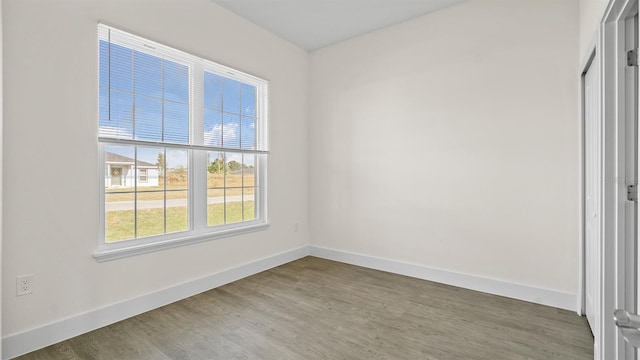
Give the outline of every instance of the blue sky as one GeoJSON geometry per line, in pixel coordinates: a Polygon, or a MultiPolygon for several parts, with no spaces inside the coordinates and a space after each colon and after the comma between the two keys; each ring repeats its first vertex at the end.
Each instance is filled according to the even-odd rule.
{"type": "MultiPolygon", "coordinates": [[[[100,136],[189,144],[189,68],[184,65],[100,40],[100,72],[99,76],[100,94],[99,125],[100,136]]],[[[204,72],[204,144],[239,149],[255,149],[256,88],[252,86],[208,72],[204,72]]],[[[140,148],[138,155],[139,160],[155,163],[159,149],[140,148]]],[[[110,147],[112,151],[125,156],[133,157],[133,150],[122,146],[110,147]]],[[[242,161],[238,154],[229,154],[227,160],[242,161]]],[[[168,152],[167,157],[169,167],[186,166],[186,162],[172,166],[168,152]]],[[[183,155],[177,154],[175,160],[184,159],[183,155]]]]}

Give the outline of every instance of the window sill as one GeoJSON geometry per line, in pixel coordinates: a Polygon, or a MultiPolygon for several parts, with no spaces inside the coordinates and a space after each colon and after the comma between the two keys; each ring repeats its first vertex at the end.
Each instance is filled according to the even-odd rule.
{"type": "Polygon", "coordinates": [[[225,230],[213,233],[202,234],[162,241],[139,245],[135,245],[126,247],[121,247],[114,249],[101,249],[94,253],[94,258],[99,262],[104,262],[158,251],[207,241],[222,238],[263,230],[267,229],[270,225],[268,222],[231,229],[225,230]]]}

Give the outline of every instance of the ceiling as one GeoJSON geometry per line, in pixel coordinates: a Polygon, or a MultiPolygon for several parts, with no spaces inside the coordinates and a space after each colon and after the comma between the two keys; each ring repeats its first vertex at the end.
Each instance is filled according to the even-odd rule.
{"type": "Polygon", "coordinates": [[[310,51],[401,22],[459,3],[465,0],[211,0],[223,7],[273,33],[301,47],[310,51]]]}

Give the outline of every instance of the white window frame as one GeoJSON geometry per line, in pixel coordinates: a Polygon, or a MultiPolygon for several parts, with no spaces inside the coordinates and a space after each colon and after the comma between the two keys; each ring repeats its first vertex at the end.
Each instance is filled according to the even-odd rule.
{"type": "Polygon", "coordinates": [[[138,169],[138,181],[141,183],[148,183],[148,169],[138,169]],[[144,181],[143,179],[144,176],[144,181]]]}
{"type": "Polygon", "coordinates": [[[100,207],[100,229],[98,249],[93,255],[98,262],[107,261],[225,237],[263,230],[269,227],[267,215],[267,167],[268,145],[267,131],[268,125],[268,81],[152,41],[119,30],[103,24],[98,24],[98,42],[104,40],[152,55],[162,57],[189,67],[189,120],[190,124],[189,145],[140,140],[107,138],[98,136],[100,207]],[[179,232],[107,243],[105,239],[105,148],[110,145],[149,146],[163,148],[175,148],[188,150],[188,212],[189,216],[188,230],[179,232]],[[209,146],[204,146],[204,71],[211,72],[256,87],[256,148],[261,150],[247,150],[209,146]],[[207,162],[209,152],[230,152],[250,154],[256,154],[255,191],[254,199],[255,219],[236,223],[214,226],[207,226],[207,162]]]}

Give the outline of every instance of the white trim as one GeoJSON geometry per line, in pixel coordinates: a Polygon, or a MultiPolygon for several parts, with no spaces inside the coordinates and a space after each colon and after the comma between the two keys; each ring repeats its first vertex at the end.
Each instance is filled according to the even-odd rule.
{"type": "Polygon", "coordinates": [[[593,60],[594,53],[596,53],[596,50],[599,50],[599,46],[598,41],[600,32],[599,29],[596,29],[587,47],[587,51],[583,55],[580,65],[579,69],[581,70],[581,74],[584,74],[590,64],[593,60]]]}
{"type": "MultiPolygon", "coordinates": [[[[266,150],[236,149],[194,144],[187,144],[165,143],[160,141],[138,140],[137,139],[113,138],[98,136],[98,142],[105,143],[109,143],[112,145],[128,145],[144,147],[155,147],[170,148],[186,150],[201,150],[213,152],[230,152],[248,154],[254,154],[258,155],[263,154],[269,155],[270,151],[266,150]]],[[[106,162],[108,164],[112,164],[133,165],[133,162],[106,162]]]]}
{"type": "MultiPolygon", "coordinates": [[[[162,241],[151,242],[118,248],[106,249],[102,249],[94,253],[94,257],[98,262],[102,262],[114,260],[126,257],[139,255],[153,252],[197,243],[222,238],[268,229],[270,223],[258,223],[254,225],[248,225],[246,221],[240,226],[235,226],[228,229],[216,231],[216,232],[187,236],[180,238],[175,238],[162,241]]],[[[238,224],[229,224],[233,226],[238,224]]]]}
{"type": "MultiPolygon", "coordinates": [[[[579,81],[579,92],[580,96],[579,107],[579,201],[579,220],[578,255],[579,277],[577,300],[577,314],[586,315],[586,250],[585,213],[586,205],[585,194],[586,168],[586,145],[585,92],[585,76],[588,71],[595,71],[599,84],[598,88],[597,101],[600,102],[602,97],[601,90],[602,79],[600,61],[600,49],[598,40],[600,32],[597,28],[586,55],[581,63],[579,81]]],[[[602,299],[602,264],[599,260],[595,267],[599,274],[596,281],[597,293],[593,303],[594,309],[594,323],[590,324],[594,339],[593,354],[598,360],[602,327],[601,323],[602,299]]],[[[602,163],[603,159],[602,148],[602,132],[603,123],[600,103],[598,103],[598,112],[600,128],[599,161],[601,174],[604,170],[602,163]]],[[[599,221],[600,233],[600,245],[602,241],[603,217],[602,208],[603,180],[601,176],[599,188],[600,217],[599,221]]],[[[602,259],[602,244],[596,249],[599,253],[595,258],[602,259]]]]}
{"type": "Polygon", "coordinates": [[[454,286],[530,302],[568,310],[576,311],[576,301],[577,295],[560,291],[535,287],[494,279],[440,269],[356,253],[321,247],[315,246],[310,246],[310,255],[326,259],[393,273],[454,286]]]}
{"type": "Polygon", "coordinates": [[[128,32],[106,24],[102,22],[98,22],[98,39],[142,52],[150,55],[175,61],[189,67],[193,59],[201,62],[205,69],[228,78],[232,79],[258,87],[269,82],[258,77],[235,69],[175,48],[149,39],[145,37],[128,32]]]}
{"type": "Polygon", "coordinates": [[[638,0],[611,0],[606,10],[600,28],[599,48],[600,74],[602,100],[601,113],[603,121],[603,200],[602,207],[603,221],[601,255],[602,268],[600,324],[600,339],[594,339],[597,352],[595,358],[600,360],[628,358],[627,348],[623,339],[613,321],[613,310],[627,308],[625,292],[626,256],[625,222],[626,180],[624,159],[626,153],[624,131],[626,125],[625,112],[625,95],[624,78],[619,69],[625,58],[620,58],[621,42],[624,38],[624,27],[625,17],[637,4],[638,0]]]}
{"type": "MultiPolygon", "coordinates": [[[[579,159],[578,172],[579,176],[578,191],[579,206],[578,251],[579,256],[578,261],[578,288],[577,303],[576,307],[578,315],[586,315],[585,302],[585,276],[586,272],[585,263],[585,220],[585,147],[585,114],[584,110],[585,104],[584,77],[591,66],[597,66],[596,58],[597,50],[596,46],[597,32],[590,44],[587,53],[580,66],[581,71],[578,84],[580,97],[578,113],[579,111],[578,123],[579,135],[578,139],[579,159]]],[[[597,67],[592,70],[599,71],[597,67]]]]}
{"type": "Polygon", "coordinates": [[[187,282],[173,287],[148,294],[58,321],[36,328],[19,333],[9,335],[2,339],[3,352],[2,359],[9,359],[85,333],[180,300],[215,288],[310,255],[308,245],[299,248],[284,252],[241,265],[198,279],[187,282]]]}

